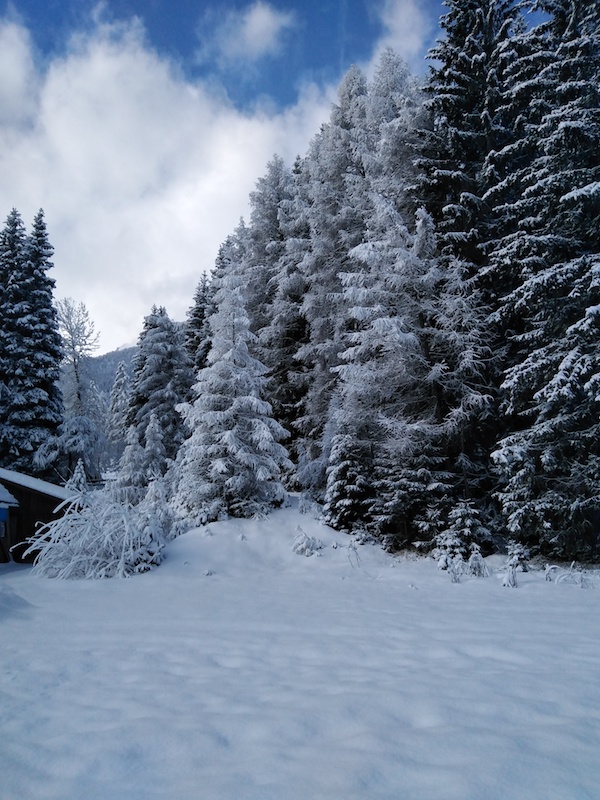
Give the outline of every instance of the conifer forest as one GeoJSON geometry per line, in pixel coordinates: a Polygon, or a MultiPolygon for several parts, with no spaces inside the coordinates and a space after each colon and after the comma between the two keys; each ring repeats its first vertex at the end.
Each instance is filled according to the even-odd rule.
{"type": "MultiPolygon", "coordinates": [[[[480,547],[484,555],[516,542],[535,555],[592,562],[600,559],[600,4],[583,0],[535,0],[536,22],[531,23],[527,4],[504,0],[449,0],[425,78],[415,78],[394,51],[386,50],[372,79],[353,66],[344,77],[329,119],[292,165],[274,155],[250,197],[251,213],[222,243],[210,274],[201,275],[185,322],[173,321],[159,301],[148,313],[135,350],[111,369],[109,386],[98,377],[94,325],[82,303],[54,300],[53,252],[41,210],[28,233],[17,209],[10,212],[0,236],[0,466],[72,486],[106,484],[91,493],[142,514],[147,538],[228,516],[249,518],[285,502],[286,492],[299,492],[305,503],[318,504],[323,520],[335,529],[379,541],[386,550],[480,547]]],[[[150,564],[158,550],[145,552],[150,564]]]]}

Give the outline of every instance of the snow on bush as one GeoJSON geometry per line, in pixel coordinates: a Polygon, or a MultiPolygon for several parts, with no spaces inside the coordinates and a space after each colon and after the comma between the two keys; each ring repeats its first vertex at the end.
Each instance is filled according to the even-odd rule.
{"type": "Polygon", "coordinates": [[[501,584],[505,587],[516,588],[518,584],[517,585],[516,568],[516,562],[513,556],[507,560],[506,567],[506,571],[501,584]]]}
{"type": "Polygon", "coordinates": [[[586,572],[582,569],[577,567],[573,561],[568,570],[554,565],[547,565],[545,569],[545,581],[552,581],[557,584],[562,583],[566,583],[576,585],[582,588],[589,588],[593,586],[586,572]]]}
{"type": "Polygon", "coordinates": [[[300,526],[296,526],[296,536],[292,548],[293,552],[297,554],[309,557],[323,549],[323,543],[315,537],[309,536],[300,526]]]}
{"type": "Polygon", "coordinates": [[[149,570],[162,562],[165,535],[160,522],[151,512],[150,503],[134,509],[130,505],[120,503],[108,490],[77,495],[61,504],[62,516],[42,526],[36,534],[28,539],[28,548],[25,554],[35,554],[33,573],[43,577],[65,579],[92,579],[116,577],[124,577],[149,570]]]}
{"type": "Polygon", "coordinates": [[[508,545],[508,559],[513,559],[516,567],[520,567],[523,572],[529,572],[529,563],[530,555],[529,551],[525,546],[518,542],[511,540],[508,545]]]}
{"type": "Polygon", "coordinates": [[[490,573],[481,554],[481,550],[478,544],[473,542],[471,545],[471,554],[467,563],[467,573],[472,576],[477,577],[489,577],[490,573]]]}
{"type": "Polygon", "coordinates": [[[450,570],[455,558],[459,558],[462,562],[462,554],[465,547],[464,541],[459,537],[455,531],[447,529],[435,537],[436,546],[433,552],[433,556],[437,559],[438,569],[443,570],[450,570]]]}

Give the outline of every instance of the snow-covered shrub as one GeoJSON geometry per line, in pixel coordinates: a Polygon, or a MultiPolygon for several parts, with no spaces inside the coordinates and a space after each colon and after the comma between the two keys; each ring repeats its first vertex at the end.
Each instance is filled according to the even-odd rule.
{"type": "Polygon", "coordinates": [[[461,576],[465,570],[465,563],[460,553],[457,553],[454,557],[449,560],[446,567],[453,583],[459,583],[461,576]]]}
{"type": "Polygon", "coordinates": [[[506,587],[517,588],[517,581],[516,572],[517,562],[514,557],[508,559],[506,565],[506,571],[503,580],[502,585],[506,587]]]}
{"type": "Polygon", "coordinates": [[[296,536],[292,548],[293,552],[297,554],[309,557],[323,549],[323,543],[315,537],[309,536],[300,526],[296,526],[296,536]]]}
{"type": "Polygon", "coordinates": [[[474,542],[471,545],[471,554],[467,563],[467,573],[472,576],[477,577],[489,577],[489,571],[481,554],[481,549],[479,545],[474,542]]]}
{"type": "Polygon", "coordinates": [[[437,559],[438,569],[445,570],[449,570],[456,555],[462,557],[465,547],[465,542],[458,536],[456,532],[450,529],[447,529],[435,537],[436,546],[433,552],[434,557],[437,559]]]}
{"type": "Polygon", "coordinates": [[[168,503],[167,477],[157,474],[150,478],[145,497],[135,510],[139,517],[142,525],[153,539],[160,541],[174,538],[173,526],[174,522],[174,515],[168,503]]]}
{"type": "Polygon", "coordinates": [[[545,572],[545,577],[546,581],[553,581],[556,583],[566,583],[576,585],[582,588],[588,588],[592,585],[585,571],[576,566],[575,562],[572,562],[568,571],[555,565],[547,565],[545,572]]]}
{"type": "Polygon", "coordinates": [[[73,491],[73,495],[84,493],[88,487],[84,464],[82,459],[80,458],[77,463],[72,475],[66,483],[65,488],[73,491]]]}
{"type": "Polygon", "coordinates": [[[148,513],[142,513],[126,504],[119,503],[109,491],[104,490],[86,494],[81,494],[61,504],[62,516],[42,526],[27,542],[29,546],[25,554],[35,554],[33,573],[43,577],[69,579],[124,577],[151,569],[161,563],[163,558],[164,540],[160,526],[153,521],[148,513]]]}
{"type": "Polygon", "coordinates": [[[368,544],[373,545],[377,545],[378,541],[372,534],[365,530],[363,529],[355,531],[354,539],[357,545],[364,545],[368,544]]]}
{"type": "Polygon", "coordinates": [[[517,588],[517,580],[516,573],[519,566],[523,572],[528,572],[529,552],[523,545],[514,541],[510,541],[508,547],[508,552],[506,564],[506,571],[503,580],[503,586],[517,588]]]}
{"type": "Polygon", "coordinates": [[[317,519],[321,518],[322,512],[322,506],[310,496],[308,492],[302,492],[299,498],[298,509],[301,514],[309,515],[317,519]]]}
{"type": "Polygon", "coordinates": [[[528,572],[529,570],[528,563],[529,565],[530,554],[528,549],[518,542],[511,540],[508,545],[507,551],[509,560],[514,559],[515,563],[515,567],[520,567],[523,572],[528,572]]]}

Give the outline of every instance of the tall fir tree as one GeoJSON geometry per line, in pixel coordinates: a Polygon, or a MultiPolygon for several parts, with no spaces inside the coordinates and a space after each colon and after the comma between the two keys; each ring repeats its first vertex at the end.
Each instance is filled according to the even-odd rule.
{"type": "Polygon", "coordinates": [[[110,393],[108,414],[109,418],[108,429],[108,436],[111,460],[118,463],[125,447],[127,431],[127,418],[131,385],[131,381],[124,361],[119,361],[110,393]]]}
{"type": "Polygon", "coordinates": [[[245,309],[240,276],[234,270],[232,274],[219,277],[215,298],[216,310],[210,319],[212,343],[208,366],[200,372],[194,388],[195,400],[181,408],[190,433],[180,450],[176,464],[175,488],[172,505],[180,517],[196,522],[216,519],[223,514],[243,517],[252,515],[269,506],[283,501],[282,472],[290,467],[286,449],[281,443],[287,433],[273,418],[270,405],[263,399],[265,367],[249,352],[249,344],[255,338],[249,329],[249,319],[245,309]]]}
{"type": "Polygon", "coordinates": [[[312,141],[306,161],[309,179],[307,190],[307,220],[310,227],[310,247],[303,257],[302,269],[306,282],[302,311],[308,327],[308,340],[296,353],[300,363],[306,366],[308,383],[297,422],[303,441],[299,472],[302,485],[317,498],[322,500],[330,442],[327,436],[329,409],[338,381],[335,369],[340,363],[341,353],[345,348],[349,331],[343,308],[343,295],[340,274],[353,268],[348,255],[350,249],[360,243],[365,229],[365,218],[368,205],[368,186],[365,169],[372,152],[372,144],[367,131],[367,81],[363,73],[354,66],[345,76],[338,91],[338,103],[333,106],[329,121],[312,141]]]}
{"type": "Polygon", "coordinates": [[[292,459],[297,465],[300,434],[298,423],[303,399],[307,390],[307,374],[310,367],[296,359],[297,352],[309,342],[309,327],[303,311],[303,305],[308,285],[302,266],[303,260],[310,248],[310,227],[307,216],[308,203],[307,196],[308,175],[305,163],[298,158],[289,177],[289,184],[285,192],[278,197],[278,229],[283,239],[282,244],[277,246],[278,259],[274,290],[266,323],[257,333],[256,351],[260,359],[268,369],[266,388],[266,398],[272,407],[274,416],[291,435],[286,443],[292,459]]]}
{"type": "Polygon", "coordinates": [[[133,361],[133,374],[127,423],[136,428],[140,443],[144,448],[146,432],[152,414],[154,413],[162,430],[164,446],[169,459],[174,459],[185,435],[181,418],[176,407],[188,399],[193,380],[192,366],[184,345],[183,334],[169,317],[164,307],[154,307],[144,321],[144,326],[138,341],[138,351],[133,361]]]}
{"type": "Polygon", "coordinates": [[[194,375],[207,365],[207,358],[210,347],[210,333],[208,323],[208,319],[212,311],[212,296],[210,283],[208,275],[203,274],[195,290],[193,304],[188,311],[185,332],[185,342],[194,375]]]}
{"type": "Polygon", "coordinates": [[[499,245],[497,256],[521,264],[518,286],[508,295],[501,311],[505,318],[521,322],[513,336],[513,360],[508,366],[503,386],[507,421],[512,429],[500,443],[494,456],[505,484],[499,495],[512,535],[534,548],[555,556],[594,558],[600,546],[598,531],[600,483],[598,437],[599,408],[597,387],[600,359],[598,348],[599,265],[600,261],[596,223],[600,217],[600,94],[600,12],[595,4],[585,5],[575,0],[545,0],[536,5],[549,16],[530,36],[533,45],[543,46],[543,67],[534,78],[535,106],[544,112],[525,121],[524,134],[535,135],[536,154],[520,172],[520,192],[512,205],[517,229],[499,245]]]}
{"type": "Polygon", "coordinates": [[[469,456],[469,439],[477,440],[479,420],[490,406],[482,376],[487,349],[480,336],[481,311],[460,261],[449,264],[435,255],[436,241],[430,216],[420,210],[415,235],[411,235],[392,205],[381,198],[369,223],[369,239],[351,252],[360,268],[343,276],[350,313],[357,325],[338,371],[341,377],[341,403],[339,409],[339,433],[334,436],[328,471],[325,515],[336,526],[342,520],[371,528],[393,548],[422,537],[426,519],[438,518],[443,524],[443,515],[460,499],[477,493],[482,474],[481,464],[474,464],[469,456]]]}
{"type": "Polygon", "coordinates": [[[53,303],[54,280],[48,274],[53,265],[51,259],[53,250],[49,242],[43,211],[39,211],[34,220],[31,234],[27,237],[20,215],[14,208],[0,237],[0,378],[5,397],[0,414],[0,464],[32,474],[49,476],[36,466],[34,457],[39,448],[56,433],[62,420],[63,408],[59,382],[62,351],[56,310],[53,303]]]}
{"type": "Polygon", "coordinates": [[[449,10],[440,20],[443,36],[429,54],[433,64],[425,89],[431,114],[430,126],[422,130],[422,141],[418,162],[423,172],[420,182],[420,198],[434,219],[438,229],[441,255],[461,258],[468,266],[470,275],[475,275],[487,261],[481,244],[491,235],[488,228],[491,223],[489,210],[483,198],[487,186],[484,167],[488,153],[499,148],[503,142],[503,130],[496,125],[497,84],[502,55],[511,34],[517,13],[514,0],[445,0],[449,10]]]}

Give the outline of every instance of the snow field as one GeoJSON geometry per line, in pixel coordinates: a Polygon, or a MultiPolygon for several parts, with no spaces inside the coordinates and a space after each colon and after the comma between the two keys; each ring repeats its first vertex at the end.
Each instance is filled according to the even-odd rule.
{"type": "Polygon", "coordinates": [[[186,534],[169,545],[168,559],[154,572],[127,580],[64,582],[31,578],[29,568],[10,565],[0,569],[0,752],[2,800],[155,800],[283,800],[359,800],[504,800],[527,797],[548,800],[596,800],[600,784],[599,591],[545,582],[541,573],[520,574],[517,590],[503,588],[500,575],[453,584],[430,560],[396,561],[369,544],[349,551],[347,539],[292,509],[283,509],[264,521],[228,521],[186,534]],[[325,544],[320,556],[302,557],[291,552],[298,526],[325,544]]]}

